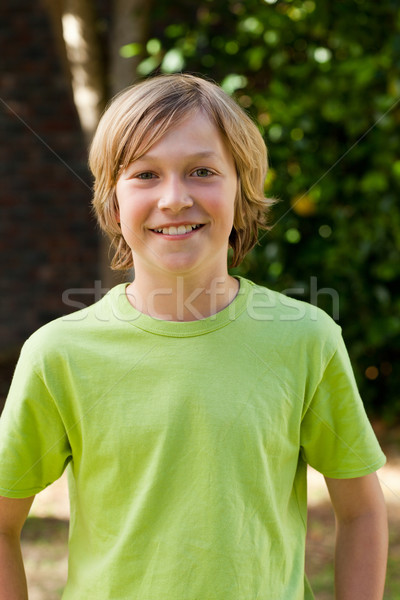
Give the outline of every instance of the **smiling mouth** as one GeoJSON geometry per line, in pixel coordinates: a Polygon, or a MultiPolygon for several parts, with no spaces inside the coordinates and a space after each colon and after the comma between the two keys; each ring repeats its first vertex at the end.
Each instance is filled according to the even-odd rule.
{"type": "Polygon", "coordinates": [[[166,235],[181,235],[186,234],[203,227],[203,224],[195,224],[193,225],[179,225],[178,227],[172,226],[161,228],[155,228],[150,230],[156,233],[166,235]]]}

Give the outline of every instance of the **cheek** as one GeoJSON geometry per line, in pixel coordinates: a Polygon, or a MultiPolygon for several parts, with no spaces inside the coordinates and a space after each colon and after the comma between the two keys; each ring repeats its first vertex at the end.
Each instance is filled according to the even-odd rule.
{"type": "Polygon", "coordinates": [[[140,197],[140,193],[131,191],[125,186],[121,186],[117,192],[118,206],[117,208],[122,234],[126,241],[131,245],[139,240],[138,236],[143,232],[143,228],[148,221],[150,209],[148,204],[145,199],[140,197]]]}
{"type": "Polygon", "coordinates": [[[118,211],[121,221],[127,218],[131,218],[135,211],[135,204],[132,200],[133,194],[129,192],[129,187],[123,183],[116,186],[117,211],[118,211]]]}

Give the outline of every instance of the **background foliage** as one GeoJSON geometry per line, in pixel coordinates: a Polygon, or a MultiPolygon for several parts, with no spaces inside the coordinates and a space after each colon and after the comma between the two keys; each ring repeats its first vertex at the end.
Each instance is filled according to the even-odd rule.
{"type": "Polygon", "coordinates": [[[400,18],[396,0],[358,0],[351,2],[340,0],[203,0],[194,5],[192,0],[181,0],[176,3],[159,0],[153,10],[147,45],[129,44],[121,48],[121,55],[142,54],[137,74],[144,76],[157,72],[189,71],[202,73],[221,83],[256,120],[268,146],[271,166],[266,184],[266,193],[279,199],[271,218],[273,227],[237,271],[267,286],[319,305],[338,320],[343,329],[362,395],[370,411],[393,421],[400,414],[400,379],[393,366],[400,356],[400,301],[398,289],[399,272],[400,216],[398,197],[400,189],[400,150],[397,128],[400,118],[400,18]]]}

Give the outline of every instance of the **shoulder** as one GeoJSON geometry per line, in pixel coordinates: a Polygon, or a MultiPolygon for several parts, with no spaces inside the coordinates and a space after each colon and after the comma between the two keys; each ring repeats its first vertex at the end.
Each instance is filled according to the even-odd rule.
{"type": "Polygon", "coordinates": [[[333,354],[341,337],[341,327],[325,311],[310,303],[290,297],[286,295],[250,281],[244,279],[247,296],[246,313],[248,320],[254,323],[256,328],[263,331],[266,335],[271,335],[282,344],[286,342],[293,347],[304,348],[304,344],[322,347],[323,346],[328,354],[333,354]]]}
{"type": "Polygon", "coordinates": [[[284,323],[295,323],[299,326],[308,327],[313,326],[317,328],[337,330],[340,328],[332,318],[324,311],[317,306],[308,302],[296,299],[285,294],[255,283],[249,280],[241,279],[244,283],[244,291],[247,295],[247,305],[252,309],[253,313],[262,319],[284,323]]]}
{"type": "Polygon", "coordinates": [[[21,353],[21,359],[32,361],[33,365],[45,357],[51,357],[62,356],[73,349],[77,351],[88,344],[99,343],[103,333],[115,330],[120,321],[113,307],[113,299],[120,293],[124,283],[113,288],[102,298],[93,304],[69,314],[65,315],[47,323],[34,332],[24,343],[21,353]]]}

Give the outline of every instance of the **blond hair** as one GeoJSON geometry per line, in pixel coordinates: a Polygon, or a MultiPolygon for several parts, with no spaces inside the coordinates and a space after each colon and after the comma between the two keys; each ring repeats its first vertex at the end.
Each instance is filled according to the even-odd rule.
{"type": "Polygon", "coordinates": [[[133,266],[132,253],[122,234],[117,218],[118,204],[115,189],[119,174],[132,162],[144,154],[166,133],[192,112],[201,109],[220,132],[234,160],[238,176],[238,190],[235,202],[234,223],[229,239],[229,244],[233,251],[231,266],[237,266],[257,242],[259,229],[267,229],[266,214],[272,201],[264,197],[264,183],[268,166],[266,146],[257,127],[241,108],[218,85],[199,77],[187,74],[173,74],[156,76],[129,87],[114,98],[101,118],[90,149],[89,164],[95,179],[94,188],[93,207],[100,226],[110,238],[115,251],[111,266],[115,270],[129,269],[133,266]]]}

